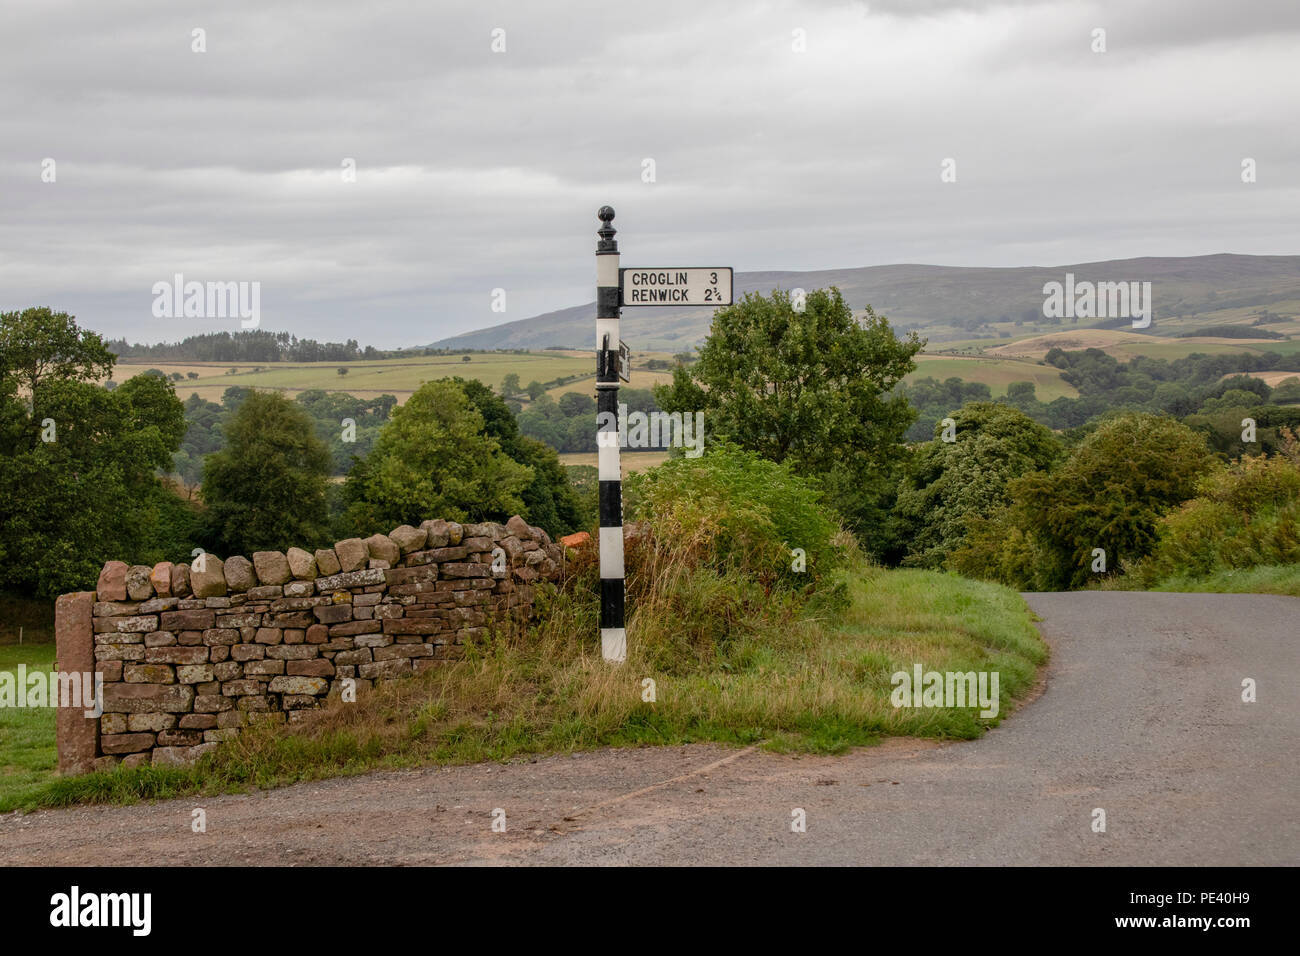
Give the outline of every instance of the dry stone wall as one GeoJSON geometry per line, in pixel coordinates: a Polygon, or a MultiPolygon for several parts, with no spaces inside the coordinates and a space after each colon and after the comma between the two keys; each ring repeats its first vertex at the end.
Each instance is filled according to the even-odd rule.
{"type": "Polygon", "coordinates": [[[433,520],[314,551],[258,552],[249,558],[202,555],[190,565],[162,563],[151,567],[108,562],[94,591],[62,596],[56,604],[57,651],[61,670],[75,661],[91,662],[103,680],[103,714],[97,719],[61,714],[58,732],[61,771],[79,772],[125,765],[186,763],[234,735],[255,715],[274,721],[297,720],[351,682],[359,697],[377,682],[417,673],[462,656],[464,648],[493,621],[530,615],[537,582],[558,578],[563,552],[545,533],[516,516],[506,523],[465,524],[433,520]]]}

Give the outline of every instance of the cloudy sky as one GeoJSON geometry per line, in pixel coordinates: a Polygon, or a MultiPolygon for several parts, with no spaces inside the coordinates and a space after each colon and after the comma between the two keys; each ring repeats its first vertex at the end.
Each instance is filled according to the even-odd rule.
{"type": "Polygon", "coordinates": [[[335,0],[186,2],[5,0],[0,38],[0,310],[48,304],[111,336],[152,342],[239,325],[235,320],[154,318],[152,284],[181,272],[187,280],[261,282],[261,327],[326,340],[409,346],[592,299],[596,208],[614,205],[625,265],[731,264],[739,270],[812,269],[907,262],[955,265],[1050,265],[1147,255],[1300,254],[1299,5],[1293,0],[1204,0],[787,2],[482,0],[462,3],[335,0]],[[1256,160],[1257,183],[1241,182],[1245,158],[1256,160]],[[491,311],[495,288],[506,289],[506,313],[491,311]],[[941,182],[942,161],[955,159],[956,182],[941,182]],[[355,182],[344,182],[344,159],[356,160],[355,182]],[[194,29],[205,30],[206,52],[194,52],[194,29]]]}

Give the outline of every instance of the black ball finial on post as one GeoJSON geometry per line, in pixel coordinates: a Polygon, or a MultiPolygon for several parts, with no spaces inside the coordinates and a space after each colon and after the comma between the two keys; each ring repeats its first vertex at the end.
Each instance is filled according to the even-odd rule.
{"type": "Polygon", "coordinates": [[[598,210],[597,215],[603,226],[596,232],[600,240],[597,249],[598,253],[610,253],[617,252],[617,244],[614,238],[616,231],[611,224],[616,212],[611,206],[605,205],[598,210]]]}

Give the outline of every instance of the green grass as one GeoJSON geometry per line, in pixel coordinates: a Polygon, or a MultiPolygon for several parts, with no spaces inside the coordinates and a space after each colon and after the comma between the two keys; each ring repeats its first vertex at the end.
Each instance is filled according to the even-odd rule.
{"type": "MultiPolygon", "coordinates": [[[[28,708],[0,707],[0,808],[18,805],[56,780],[57,754],[55,739],[55,709],[51,707],[28,708]]],[[[0,672],[16,673],[18,665],[25,664],[29,672],[36,669],[53,670],[56,646],[52,643],[27,644],[0,644],[0,672]]]]}
{"type": "Polygon", "coordinates": [[[1262,593],[1300,596],[1300,565],[1274,565],[1242,569],[1221,571],[1205,577],[1168,577],[1151,589],[1156,591],[1179,592],[1226,593],[1262,593]]]}
{"type": "MultiPolygon", "coordinates": [[[[465,660],[408,680],[389,682],[354,705],[334,704],[293,727],[253,727],[192,768],[117,770],[54,781],[0,798],[0,811],[93,802],[124,802],[194,793],[228,792],[389,768],[474,762],[613,746],[664,745],[706,741],[737,745],[760,743],[773,750],[836,754],[893,735],[973,739],[1001,720],[1030,688],[1047,653],[1021,597],[1008,588],[928,571],[878,569],[854,559],[834,604],[818,599],[796,611],[790,601],[758,594],[757,613],[741,612],[729,584],[713,575],[688,574],[670,596],[685,620],[720,608],[743,615],[719,641],[698,642],[659,610],[630,620],[629,661],[617,667],[600,660],[591,595],[554,595],[546,606],[546,623],[527,634],[499,635],[473,648],[465,660]],[[891,674],[920,662],[929,670],[997,670],[1002,700],[998,717],[985,721],[972,709],[896,709],[890,704],[891,674]],[[656,681],[656,702],[641,700],[646,676],[656,681]]],[[[718,627],[718,612],[701,626],[718,627]]]]}

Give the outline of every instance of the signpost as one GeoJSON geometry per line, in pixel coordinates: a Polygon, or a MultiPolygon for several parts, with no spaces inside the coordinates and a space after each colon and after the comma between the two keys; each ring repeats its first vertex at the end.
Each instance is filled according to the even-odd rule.
{"type": "Polygon", "coordinates": [[[626,656],[624,557],[618,417],[618,381],[630,381],[630,351],[618,334],[622,306],[723,306],[732,304],[733,271],[730,267],[619,268],[619,251],[612,222],[616,211],[603,205],[597,215],[603,226],[597,231],[596,374],[599,503],[600,621],[602,656],[608,662],[623,662],[626,656]]]}
{"type": "Polygon", "coordinates": [[[621,306],[719,306],[732,304],[732,269],[728,267],[685,268],[620,268],[621,306]]]}

